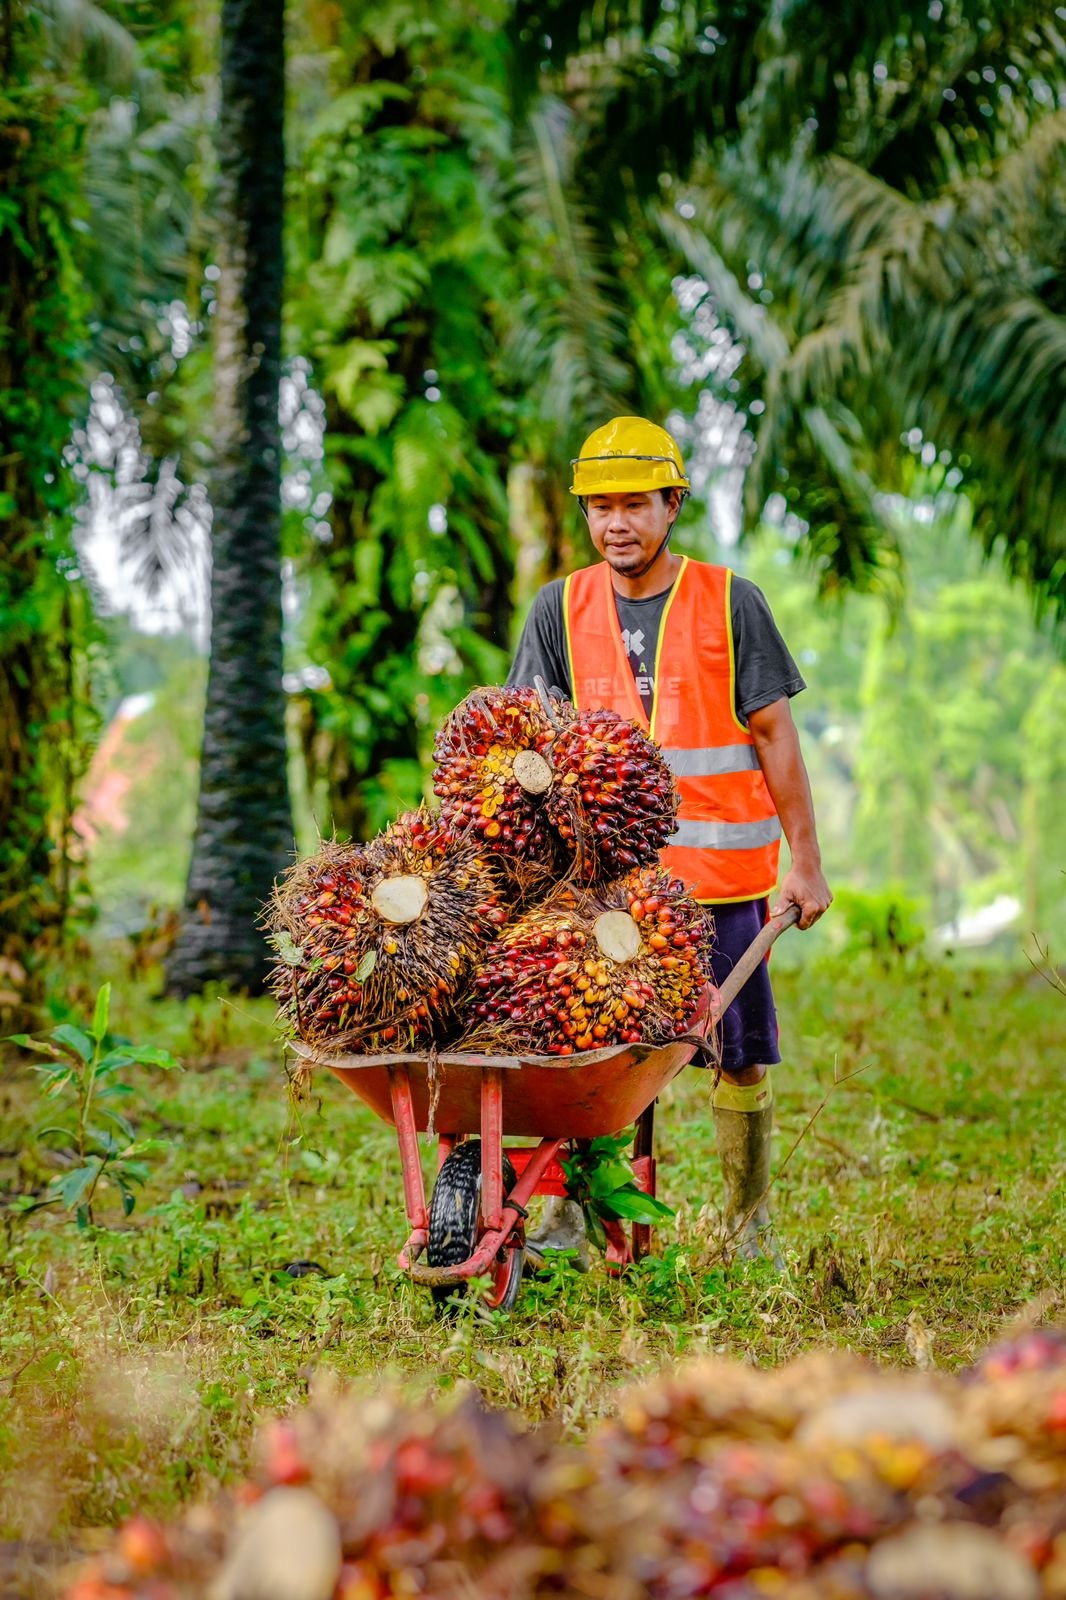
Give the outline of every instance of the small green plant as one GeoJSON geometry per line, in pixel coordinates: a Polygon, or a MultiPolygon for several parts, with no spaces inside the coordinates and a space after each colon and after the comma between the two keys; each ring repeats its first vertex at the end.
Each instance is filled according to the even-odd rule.
{"type": "Polygon", "coordinates": [[[627,1151],[632,1144],[632,1129],[619,1134],[597,1137],[576,1146],[562,1164],[566,1177],[568,1195],[582,1206],[589,1238],[601,1251],[606,1251],[607,1239],[603,1223],[605,1219],[653,1224],[675,1215],[671,1207],[640,1189],[634,1181],[633,1170],[627,1151]]]}
{"type": "Polygon", "coordinates": [[[105,1049],[108,1032],[111,985],[105,983],[97,993],[92,1021],[87,1029],[63,1022],[41,1039],[25,1034],[10,1035],[10,1043],[48,1058],[49,1065],[35,1064],[44,1098],[61,1104],[60,1118],[36,1130],[37,1140],[62,1140],[61,1148],[74,1156],[74,1166],[50,1179],[51,1195],[26,1207],[27,1211],[58,1203],[74,1213],[79,1227],[86,1228],[94,1221],[93,1204],[102,1183],[111,1184],[119,1193],[124,1217],[131,1213],[135,1204],[134,1186],[143,1185],[149,1174],[149,1159],[163,1148],[162,1140],[138,1138],[130,1121],[118,1108],[134,1090],[120,1075],[122,1069],[135,1064],[169,1070],[181,1065],[167,1050],[116,1043],[105,1049]]]}

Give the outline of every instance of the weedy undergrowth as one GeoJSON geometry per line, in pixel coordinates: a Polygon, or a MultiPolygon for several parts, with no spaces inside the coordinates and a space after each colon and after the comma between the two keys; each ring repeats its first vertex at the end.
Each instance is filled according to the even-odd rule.
{"type": "Polygon", "coordinates": [[[28,1197],[20,1207],[27,1212],[58,1204],[73,1214],[80,1229],[95,1222],[93,1206],[102,1187],[112,1186],[120,1199],[122,1214],[128,1218],[135,1206],[134,1188],[148,1181],[151,1158],[163,1150],[162,1140],[138,1137],[132,1122],[118,1109],[135,1091],[120,1073],[134,1064],[168,1071],[181,1065],[167,1050],[117,1041],[107,1047],[111,986],[105,982],[97,992],[92,1020],[84,1027],[65,1021],[40,1039],[24,1033],[10,1036],[8,1042],[48,1058],[48,1064],[35,1064],[42,1098],[59,1106],[58,1118],[33,1129],[36,1142],[55,1141],[48,1148],[68,1160],[68,1168],[50,1179],[44,1198],[28,1197]]]}

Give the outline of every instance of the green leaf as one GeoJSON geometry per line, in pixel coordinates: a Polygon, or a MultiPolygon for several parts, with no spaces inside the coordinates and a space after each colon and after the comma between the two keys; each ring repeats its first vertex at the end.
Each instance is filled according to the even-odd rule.
{"type": "Polygon", "coordinates": [[[98,1160],[92,1164],[77,1168],[52,1180],[52,1185],[58,1192],[65,1206],[69,1209],[76,1208],[92,1185],[104,1163],[98,1160]]]}
{"type": "Polygon", "coordinates": [[[100,1114],[108,1118],[129,1141],[135,1139],[135,1131],[131,1123],[119,1113],[106,1108],[100,1108],[100,1114]]]}
{"type": "Polygon", "coordinates": [[[377,950],[370,950],[363,957],[359,963],[354,974],[356,981],[362,983],[368,978],[375,968],[377,960],[377,950]]]}
{"type": "Polygon", "coordinates": [[[286,930],[282,930],[272,936],[271,940],[281,961],[291,967],[300,967],[304,961],[304,951],[302,947],[297,946],[291,935],[286,930]]]}
{"type": "Polygon", "coordinates": [[[621,1219],[647,1224],[675,1216],[673,1209],[655,1197],[645,1193],[632,1184],[615,1191],[600,1204],[606,1214],[621,1219]]]}
{"type": "Polygon", "coordinates": [[[37,1134],[38,1140],[50,1135],[60,1135],[72,1144],[76,1143],[77,1137],[76,1131],[61,1125],[47,1125],[39,1130],[37,1134]]]}
{"type": "Polygon", "coordinates": [[[91,1032],[93,1038],[98,1044],[102,1041],[107,1031],[109,1015],[111,988],[110,983],[103,983],[97,993],[91,1032]]]}
{"type": "Polygon", "coordinates": [[[11,1041],[17,1044],[22,1048],[47,1056],[53,1060],[61,1059],[61,1052],[50,1042],[43,1040],[36,1040],[26,1035],[10,1036],[11,1041]]]}
{"type": "Polygon", "coordinates": [[[607,1238],[601,1217],[593,1209],[587,1208],[584,1211],[587,1235],[590,1241],[601,1253],[605,1253],[607,1248],[607,1238]]]}
{"type": "Polygon", "coordinates": [[[137,1064],[155,1067],[162,1070],[181,1070],[181,1062],[168,1051],[158,1047],[121,1045],[106,1055],[97,1070],[109,1072],[120,1066],[131,1064],[137,1064]]]}
{"type": "Polygon", "coordinates": [[[591,1169],[588,1175],[590,1194],[597,1199],[606,1198],[632,1182],[632,1169],[628,1162],[613,1159],[601,1162],[591,1169]]]}
{"type": "Polygon", "coordinates": [[[74,1054],[84,1063],[88,1063],[92,1058],[94,1051],[93,1039],[80,1028],[72,1024],[61,1024],[51,1031],[51,1038],[55,1041],[69,1054],[74,1054]]]}

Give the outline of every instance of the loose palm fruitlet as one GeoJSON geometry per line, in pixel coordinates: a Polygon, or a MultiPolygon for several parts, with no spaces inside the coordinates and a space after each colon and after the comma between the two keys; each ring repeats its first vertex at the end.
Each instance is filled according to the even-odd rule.
{"type": "Polygon", "coordinates": [[[544,796],[553,781],[552,767],[545,754],[558,729],[575,715],[567,702],[551,696],[546,706],[533,688],[483,688],[472,691],[452,712],[438,734],[434,749],[434,790],[441,801],[441,819],[461,837],[469,835],[502,854],[552,862],[557,846],[543,809],[544,796]]]}
{"type": "Polygon", "coordinates": [[[555,776],[545,798],[545,811],[573,861],[575,875],[586,883],[598,882],[657,859],[658,853],[675,829],[679,798],[673,777],[656,744],[635,725],[609,709],[578,712],[559,733],[547,752],[555,776]]]}
{"type": "Polygon", "coordinates": [[[473,1020],[463,1047],[510,1053],[565,1055],[618,1043],[663,1043],[685,1032],[694,1015],[706,977],[697,952],[709,941],[706,911],[687,895],[681,882],[659,867],[642,867],[599,889],[586,889],[572,882],[510,924],[493,946],[475,977],[467,1013],[473,1020]]]}
{"type": "Polygon", "coordinates": [[[265,921],[279,959],[269,978],[285,1023],[306,1043],[322,1049],[371,1053],[420,1047],[443,1038],[453,1022],[456,998],[471,969],[508,916],[507,892],[496,860],[475,844],[457,843],[441,820],[424,811],[404,814],[368,845],[330,843],[312,858],[296,864],[278,884],[265,921]]]}

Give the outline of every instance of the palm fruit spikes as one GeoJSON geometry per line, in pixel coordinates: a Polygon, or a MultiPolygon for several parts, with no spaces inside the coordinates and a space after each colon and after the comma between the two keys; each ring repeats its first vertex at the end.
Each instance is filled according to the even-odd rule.
{"type": "Polygon", "coordinates": [[[575,875],[584,883],[598,882],[657,859],[658,853],[675,828],[679,797],[669,768],[654,742],[635,725],[609,709],[578,712],[558,734],[549,751],[555,777],[545,801],[545,810],[574,864],[575,875]]]}
{"type": "Polygon", "coordinates": [[[685,1032],[693,1021],[707,977],[699,953],[709,941],[707,912],[686,894],[682,883],[658,867],[642,867],[607,885],[590,890],[571,882],[507,926],[475,976],[467,1013],[473,1021],[462,1047],[510,1054],[565,1055],[615,1044],[666,1042],[685,1032]]]}
{"type": "Polygon", "coordinates": [[[265,921],[278,958],[270,979],[285,1024],[306,1043],[322,1050],[372,1053],[422,1047],[442,1039],[453,1024],[456,997],[472,968],[509,914],[496,860],[474,844],[456,843],[437,818],[418,812],[405,814],[368,845],[329,843],[315,856],[294,866],[278,884],[265,921]]]}
{"type": "Polygon", "coordinates": [[[543,812],[542,799],[554,780],[548,751],[559,724],[574,716],[573,708],[559,699],[546,697],[546,704],[533,688],[483,688],[472,691],[453,711],[438,734],[434,749],[434,790],[441,801],[441,819],[458,834],[480,838],[489,848],[511,856],[547,861],[553,857],[555,844],[543,812]]]}

